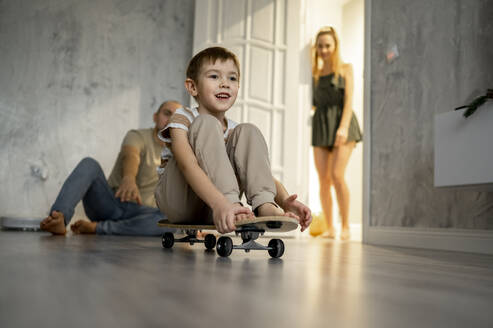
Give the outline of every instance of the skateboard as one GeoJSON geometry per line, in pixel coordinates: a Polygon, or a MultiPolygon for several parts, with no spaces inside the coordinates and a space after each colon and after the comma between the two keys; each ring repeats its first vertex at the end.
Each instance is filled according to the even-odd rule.
{"type": "Polygon", "coordinates": [[[240,235],[243,241],[241,245],[234,245],[232,239],[227,236],[222,236],[216,241],[216,237],[212,234],[208,234],[202,239],[197,238],[197,232],[204,230],[217,231],[214,225],[175,224],[170,223],[168,220],[162,220],[158,222],[158,226],[168,228],[173,228],[184,232],[186,236],[175,240],[174,234],[170,232],[164,233],[162,237],[162,246],[165,248],[172,248],[175,242],[187,242],[191,245],[198,243],[204,243],[206,248],[210,250],[216,247],[217,254],[222,257],[227,257],[231,255],[233,249],[242,249],[246,252],[253,250],[267,250],[270,256],[274,258],[278,258],[282,256],[284,252],[284,242],[280,239],[271,239],[266,247],[255,241],[267,231],[282,232],[286,232],[297,229],[299,224],[297,220],[291,217],[277,216],[269,216],[265,217],[261,217],[239,221],[235,224],[236,228],[235,232],[236,236],[240,235]]]}

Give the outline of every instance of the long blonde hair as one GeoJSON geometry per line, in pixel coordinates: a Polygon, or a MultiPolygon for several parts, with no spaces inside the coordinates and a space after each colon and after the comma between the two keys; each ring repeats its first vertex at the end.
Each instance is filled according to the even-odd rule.
{"type": "Polygon", "coordinates": [[[317,52],[317,44],[320,36],[325,35],[329,35],[333,37],[335,45],[334,51],[331,56],[331,62],[332,66],[331,69],[335,77],[337,77],[340,75],[342,67],[342,61],[340,55],[340,43],[334,28],[329,26],[325,26],[318,31],[316,35],[315,40],[312,46],[312,75],[316,85],[319,79],[321,70],[320,59],[317,52]]]}

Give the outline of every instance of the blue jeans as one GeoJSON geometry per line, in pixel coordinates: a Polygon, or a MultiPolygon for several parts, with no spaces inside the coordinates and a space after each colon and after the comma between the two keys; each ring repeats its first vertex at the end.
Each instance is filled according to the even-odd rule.
{"type": "Polygon", "coordinates": [[[113,191],[108,184],[101,167],[98,162],[91,158],[83,158],[75,168],[64,183],[50,211],[56,210],[63,213],[66,226],[74,215],[74,210],[79,201],[82,200],[85,212],[88,218],[92,221],[98,222],[96,229],[96,234],[133,235],[156,236],[172,230],[158,227],[157,222],[166,217],[158,209],[130,202],[121,202],[120,199],[115,197],[113,191]]]}

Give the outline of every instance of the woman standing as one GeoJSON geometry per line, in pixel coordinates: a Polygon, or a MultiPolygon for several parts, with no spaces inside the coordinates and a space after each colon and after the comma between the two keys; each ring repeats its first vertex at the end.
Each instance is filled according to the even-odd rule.
{"type": "Polygon", "coordinates": [[[332,201],[330,189],[333,185],[335,190],[342,223],[341,239],[345,240],[350,238],[348,217],[350,194],[344,177],[347,164],[356,143],[362,139],[359,125],[352,108],[353,84],[353,72],[351,64],[342,62],[340,56],[340,45],[335,30],[331,27],[323,27],[316,35],[315,43],[312,48],[313,58],[312,64],[313,86],[313,107],[315,111],[313,119],[312,142],[315,164],[318,173],[320,188],[320,198],[323,212],[327,222],[328,229],[323,236],[331,238],[335,237],[332,214],[332,201]]]}

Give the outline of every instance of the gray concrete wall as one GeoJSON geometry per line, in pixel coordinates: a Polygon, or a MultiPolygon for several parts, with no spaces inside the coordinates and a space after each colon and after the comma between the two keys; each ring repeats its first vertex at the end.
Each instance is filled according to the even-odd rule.
{"type": "Polygon", "coordinates": [[[435,114],[453,110],[457,106],[467,103],[493,86],[493,0],[415,0],[372,0],[371,17],[371,196],[371,226],[451,228],[476,229],[493,229],[493,193],[437,189],[433,187],[433,120],[435,114]],[[393,44],[397,46],[400,57],[389,63],[385,56],[388,48],[393,44]]]}
{"type": "Polygon", "coordinates": [[[128,129],[153,126],[152,114],[163,99],[171,98],[181,101],[188,101],[183,85],[185,68],[192,54],[194,1],[156,0],[103,0],[93,1],[57,0],[2,0],[0,7],[0,215],[44,216],[48,210],[65,178],[82,157],[91,156],[100,161],[106,173],[110,171],[119,149],[122,138],[128,129]],[[48,175],[46,181],[34,174],[32,168],[39,168],[48,175]]]}

